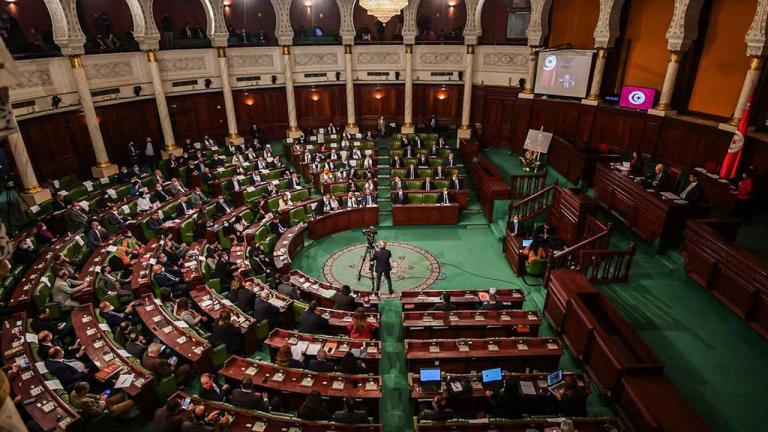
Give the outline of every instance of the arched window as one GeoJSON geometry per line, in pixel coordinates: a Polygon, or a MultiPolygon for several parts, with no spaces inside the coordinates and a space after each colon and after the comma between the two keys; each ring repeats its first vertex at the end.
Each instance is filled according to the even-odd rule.
{"type": "Polygon", "coordinates": [[[60,55],[60,51],[53,41],[52,22],[46,6],[43,0],[25,0],[27,1],[4,4],[0,17],[0,34],[6,46],[16,59],[56,56],[60,55]]]}
{"type": "Polygon", "coordinates": [[[464,0],[420,0],[417,11],[416,19],[418,32],[417,39],[417,43],[461,43],[464,39],[463,32],[466,22],[466,8],[464,0]]]}
{"type": "Polygon", "coordinates": [[[291,5],[290,14],[291,24],[294,31],[294,44],[333,44],[340,43],[339,31],[340,27],[340,12],[336,0],[292,0],[291,5]]]}
{"type": "Polygon", "coordinates": [[[481,44],[515,44],[523,45],[527,44],[527,32],[531,9],[530,0],[485,0],[481,14],[481,25],[482,29],[481,44]]]}
{"type": "Polygon", "coordinates": [[[229,0],[224,2],[224,15],[229,33],[228,46],[269,46],[277,43],[274,33],[276,22],[276,16],[270,0],[229,0]]]}
{"type": "Polygon", "coordinates": [[[139,46],[133,35],[133,19],[126,0],[115,0],[107,2],[99,0],[77,0],[77,14],[82,30],[86,37],[85,53],[99,53],[138,50],[139,46]]]}
{"type": "Polygon", "coordinates": [[[377,43],[398,42],[402,40],[403,17],[402,13],[394,16],[385,23],[383,23],[356,2],[354,12],[353,19],[356,31],[356,35],[355,39],[356,43],[377,43]]]}
{"type": "Polygon", "coordinates": [[[153,11],[157,27],[161,35],[161,49],[207,48],[211,46],[207,33],[207,19],[204,7],[200,0],[163,0],[153,2],[153,11]]]}

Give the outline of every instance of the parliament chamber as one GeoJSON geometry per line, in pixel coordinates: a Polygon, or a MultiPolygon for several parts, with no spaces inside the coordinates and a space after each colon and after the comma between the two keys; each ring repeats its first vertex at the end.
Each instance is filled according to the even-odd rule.
{"type": "Polygon", "coordinates": [[[9,431],[270,432],[653,432],[762,430],[768,369],[768,145],[768,0],[7,0],[0,5],[0,351],[0,429],[9,431]]]}

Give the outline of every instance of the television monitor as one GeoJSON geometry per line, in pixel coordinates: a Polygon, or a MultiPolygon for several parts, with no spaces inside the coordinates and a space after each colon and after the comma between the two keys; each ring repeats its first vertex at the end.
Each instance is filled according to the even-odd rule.
{"type": "Polygon", "coordinates": [[[537,73],[535,83],[534,92],[538,94],[582,98],[586,96],[590,83],[590,75],[594,50],[562,50],[550,51],[546,50],[538,53],[537,73]]]}
{"type": "Polygon", "coordinates": [[[656,89],[643,87],[629,86],[623,86],[619,105],[623,107],[641,110],[647,110],[653,108],[656,94],[656,89]]]}
{"type": "Polygon", "coordinates": [[[440,376],[442,371],[438,368],[424,368],[420,370],[420,382],[438,382],[441,380],[440,376]]]}

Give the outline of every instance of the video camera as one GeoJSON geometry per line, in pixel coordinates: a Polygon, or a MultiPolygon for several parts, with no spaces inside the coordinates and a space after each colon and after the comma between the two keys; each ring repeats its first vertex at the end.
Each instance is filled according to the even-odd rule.
{"type": "Polygon", "coordinates": [[[378,233],[376,228],[372,226],[370,226],[362,231],[362,233],[366,239],[368,243],[369,246],[375,244],[376,238],[376,237],[378,233]]]}

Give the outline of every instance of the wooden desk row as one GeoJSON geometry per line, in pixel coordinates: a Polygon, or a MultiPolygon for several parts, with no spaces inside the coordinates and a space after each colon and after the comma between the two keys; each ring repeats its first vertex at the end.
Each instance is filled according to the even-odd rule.
{"type": "Polygon", "coordinates": [[[517,337],[511,338],[438,339],[434,340],[405,340],[405,349],[409,372],[418,372],[420,368],[440,367],[443,372],[458,374],[473,372],[499,367],[511,372],[523,372],[527,370],[552,371],[557,370],[563,350],[559,341],[554,338],[538,338],[517,337]]]}
{"type": "Polygon", "coordinates": [[[258,323],[255,319],[241,310],[232,303],[211,289],[206,285],[199,285],[189,291],[189,295],[198,307],[208,316],[213,320],[217,320],[222,312],[226,310],[230,312],[233,321],[239,329],[243,339],[245,352],[249,354],[255,351],[258,344],[256,331],[258,323]]]}
{"type": "Polygon", "coordinates": [[[392,204],[393,221],[394,225],[450,225],[457,224],[459,220],[459,204],[448,204],[450,205],[427,204],[392,204]]]}
{"type": "Polygon", "coordinates": [[[135,307],[136,312],[146,327],[165,345],[183,359],[191,363],[198,372],[208,371],[212,369],[211,356],[212,347],[210,343],[190,329],[187,324],[180,320],[174,318],[164,310],[162,303],[151,294],[146,294],[141,297],[142,304],[135,307]]]}
{"type": "Polygon", "coordinates": [[[219,372],[222,376],[231,381],[240,382],[247,377],[251,378],[257,391],[263,391],[272,395],[281,394],[286,400],[286,404],[292,409],[297,409],[311,391],[317,391],[324,397],[336,399],[332,404],[338,407],[343,397],[350,396],[363,403],[372,417],[377,418],[379,400],[382,394],[382,385],[380,376],[347,375],[335,373],[318,373],[300,369],[283,368],[274,364],[235,356],[231,356],[219,372]]]}
{"type": "Polygon", "coordinates": [[[508,311],[457,311],[447,312],[425,311],[403,312],[403,319],[404,335],[406,339],[448,339],[529,336],[537,336],[541,322],[541,318],[538,312],[530,311],[510,310],[508,311]]]}
{"type": "Polygon", "coordinates": [[[281,415],[275,415],[259,411],[236,408],[231,405],[213,402],[182,392],[178,392],[170,397],[183,401],[189,398],[193,406],[205,406],[207,414],[218,410],[228,412],[233,418],[233,422],[227,426],[227,430],[238,431],[281,432],[289,431],[294,432],[326,432],[330,431],[345,432],[379,432],[383,429],[380,424],[361,425],[347,424],[342,424],[320,421],[307,421],[281,415]]]}
{"type": "Polygon", "coordinates": [[[296,254],[304,248],[304,234],[307,226],[304,222],[289,228],[281,235],[276,244],[273,253],[274,263],[279,273],[287,273],[290,269],[292,261],[296,254]]]}
{"type": "Polygon", "coordinates": [[[372,373],[376,374],[378,370],[378,364],[381,358],[381,345],[380,341],[352,339],[346,337],[319,335],[312,335],[276,328],[270,334],[265,343],[270,349],[273,360],[278,349],[282,346],[287,344],[293,346],[301,342],[305,342],[314,348],[325,350],[329,360],[340,362],[348,352],[355,351],[365,352],[365,356],[361,360],[372,373]]]}
{"type": "Polygon", "coordinates": [[[32,339],[26,332],[26,325],[27,317],[25,312],[18,312],[3,321],[0,339],[5,364],[26,362],[27,366],[21,369],[19,375],[12,379],[11,388],[14,395],[20,396],[23,401],[32,401],[22,405],[34,422],[46,431],[70,431],[75,429],[80,419],[79,415],[75,409],[64,401],[54,387],[54,383],[60,385],[57,381],[48,381],[35,364],[35,359],[29,344],[32,339]]]}
{"type": "Polygon", "coordinates": [[[360,208],[345,209],[330,213],[322,214],[313,219],[308,221],[308,231],[310,239],[315,240],[334,233],[352,229],[378,225],[378,207],[362,207],[360,208]]]}
{"type": "Polygon", "coordinates": [[[607,298],[596,290],[584,275],[574,270],[555,270],[551,274],[544,306],[544,311],[554,328],[562,334],[572,353],[580,359],[600,390],[609,396],[621,406],[637,430],[652,431],[708,430],[704,422],[664,374],[662,364],[653,352],[607,298]]]}
{"type": "MultiPolygon", "coordinates": [[[[423,291],[404,291],[400,292],[400,302],[404,311],[422,311],[427,310],[437,304],[442,302],[442,295],[446,293],[450,295],[451,303],[461,310],[470,310],[479,308],[488,297],[488,291],[468,290],[425,290],[423,291]]],[[[523,290],[519,289],[497,289],[495,292],[497,303],[502,304],[505,309],[521,309],[525,300],[525,295],[523,290]]]]}
{"type": "Polygon", "coordinates": [[[768,264],[747,250],[735,244],[733,240],[737,232],[740,220],[710,220],[689,220],[686,226],[682,251],[687,273],[695,282],[707,290],[734,313],[744,320],[764,338],[768,338],[768,264]]]}
{"type": "Polygon", "coordinates": [[[649,242],[658,238],[660,251],[679,245],[683,238],[683,230],[687,219],[704,217],[709,213],[709,208],[690,204],[678,204],[671,200],[663,199],[652,192],[647,192],[642,185],[633,181],[624,173],[605,164],[599,164],[597,169],[593,187],[597,201],[609,211],[613,212],[625,220],[628,224],[640,237],[649,242]]]}
{"type": "MultiPolygon", "coordinates": [[[[515,420],[492,419],[488,421],[466,421],[442,423],[438,422],[425,422],[419,423],[414,416],[414,432],[443,432],[447,431],[454,432],[559,432],[560,419],[534,418],[515,420]]],[[[575,428],[578,432],[620,432],[624,430],[618,419],[610,417],[602,417],[598,418],[572,418],[575,428]]]]}
{"type": "Polygon", "coordinates": [[[134,264],[131,279],[131,288],[137,295],[142,295],[150,292],[151,282],[152,266],[157,262],[156,259],[162,249],[162,239],[156,238],[146,243],[140,255],[134,264]]]}

